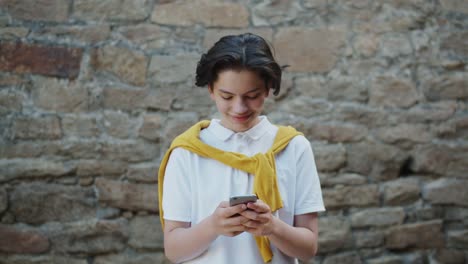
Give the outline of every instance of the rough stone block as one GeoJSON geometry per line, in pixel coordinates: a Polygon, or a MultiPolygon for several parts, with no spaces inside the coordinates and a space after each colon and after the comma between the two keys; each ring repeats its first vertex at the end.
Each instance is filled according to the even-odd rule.
{"type": "Polygon", "coordinates": [[[49,238],[53,247],[56,251],[56,252],[72,254],[87,254],[91,255],[102,254],[108,254],[114,252],[123,250],[129,234],[128,227],[128,221],[124,219],[108,220],[94,220],[89,220],[63,224],[59,223],[52,223],[42,227],[49,238]]]}
{"type": "Polygon", "coordinates": [[[433,204],[452,204],[466,206],[468,205],[468,180],[448,179],[444,178],[429,183],[423,187],[423,195],[424,199],[429,201],[433,204]]]}
{"type": "Polygon", "coordinates": [[[378,231],[356,231],[354,232],[353,233],[353,237],[355,245],[358,248],[376,248],[382,246],[384,243],[384,235],[382,232],[378,231]]]}
{"type": "Polygon", "coordinates": [[[0,237],[3,237],[0,241],[0,252],[12,253],[27,254],[35,254],[42,253],[48,250],[50,245],[48,238],[39,232],[35,230],[28,230],[20,227],[14,226],[4,225],[0,224],[0,237]]]}
{"type": "Polygon", "coordinates": [[[110,35],[110,25],[86,25],[82,26],[80,25],[78,26],[55,26],[45,27],[32,32],[30,35],[30,38],[37,39],[54,39],[58,41],[74,42],[85,43],[89,43],[94,44],[106,40],[110,35]]]}
{"type": "Polygon", "coordinates": [[[81,177],[90,176],[97,176],[112,177],[116,178],[123,175],[127,169],[127,165],[124,163],[116,161],[98,160],[80,160],[75,167],[77,167],[76,174],[81,177]]]}
{"type": "Polygon", "coordinates": [[[367,135],[368,131],[364,126],[358,126],[349,124],[339,123],[331,123],[315,122],[308,126],[304,132],[313,139],[321,140],[325,140],[329,142],[354,142],[359,141],[367,135]]]}
{"type": "Polygon", "coordinates": [[[93,138],[99,137],[100,131],[96,117],[91,116],[79,115],[67,115],[62,118],[62,125],[63,133],[67,136],[76,137],[93,138]]]}
{"type": "Polygon", "coordinates": [[[410,145],[429,142],[433,137],[427,125],[421,124],[398,124],[397,126],[385,127],[377,130],[377,135],[383,142],[388,143],[393,145],[397,144],[410,145]]]}
{"type": "Polygon", "coordinates": [[[114,207],[135,211],[142,211],[158,212],[158,204],[157,189],[156,185],[126,183],[99,178],[95,181],[99,192],[99,201],[114,207]]]}
{"type": "Polygon", "coordinates": [[[159,145],[145,142],[141,141],[107,141],[102,143],[102,154],[101,158],[107,160],[113,160],[127,162],[139,162],[153,160],[159,157],[159,145]]]}
{"type": "Polygon", "coordinates": [[[110,111],[106,111],[103,116],[103,125],[107,134],[113,137],[124,139],[129,138],[133,134],[133,130],[136,125],[129,117],[127,114],[119,112],[110,111]]]}
{"type": "Polygon", "coordinates": [[[315,29],[297,27],[281,28],[275,36],[273,45],[277,53],[277,58],[280,64],[292,65],[288,69],[294,72],[314,72],[321,73],[330,71],[335,65],[337,61],[340,48],[344,45],[346,31],[339,28],[315,29]]]}
{"type": "Polygon", "coordinates": [[[138,216],[132,219],[129,224],[129,230],[130,232],[128,244],[132,247],[138,249],[145,249],[154,250],[163,249],[164,246],[162,229],[160,221],[159,216],[155,215],[149,215],[147,216],[138,216]]]}
{"type": "Polygon", "coordinates": [[[346,161],[346,155],[347,157],[346,149],[341,145],[314,145],[313,148],[314,156],[317,168],[320,171],[335,171],[341,168],[345,165],[346,161]]]}
{"type": "Polygon", "coordinates": [[[0,188],[0,214],[1,214],[7,209],[8,205],[8,195],[7,191],[3,188],[0,188]]]}
{"type": "Polygon", "coordinates": [[[417,103],[420,99],[420,96],[414,84],[409,80],[407,80],[390,76],[379,76],[373,80],[373,82],[371,85],[369,93],[369,105],[373,106],[394,107],[399,108],[397,107],[405,108],[410,107],[417,103]]]}
{"type": "Polygon", "coordinates": [[[401,205],[410,203],[414,202],[418,200],[420,196],[420,191],[419,182],[415,179],[409,178],[407,179],[399,179],[385,183],[383,186],[383,200],[384,204],[389,205],[401,205]]]}
{"type": "MultiPolygon", "coordinates": [[[[460,32],[455,32],[451,33],[446,37],[442,39],[441,48],[444,51],[448,51],[456,54],[462,57],[468,57],[468,41],[467,43],[468,36],[468,32],[466,31],[458,31],[460,32]]],[[[468,7],[465,7],[465,10],[468,10],[468,7]]],[[[455,0],[450,0],[453,1],[457,1],[455,0]]]]}
{"type": "Polygon", "coordinates": [[[57,46],[45,46],[33,44],[27,44],[18,42],[14,43],[4,42],[0,44],[0,70],[17,73],[30,73],[56,77],[62,78],[75,79],[79,74],[83,50],[82,49],[76,48],[69,48],[57,46]]]}
{"type": "Polygon", "coordinates": [[[359,207],[368,206],[375,206],[379,204],[379,193],[377,185],[364,185],[362,186],[339,186],[332,189],[323,189],[323,196],[325,204],[325,207],[332,209],[341,208],[351,207],[355,206],[359,207]]]}
{"type": "Polygon", "coordinates": [[[387,233],[385,239],[385,246],[390,249],[398,249],[413,248],[430,249],[441,248],[445,246],[445,242],[444,235],[442,229],[442,221],[438,220],[422,222],[412,224],[408,224],[390,228],[387,233]]]}
{"type": "Polygon", "coordinates": [[[378,226],[382,226],[397,225],[402,224],[405,217],[405,213],[403,208],[398,207],[396,208],[384,208],[368,209],[360,211],[351,215],[351,226],[359,228],[359,227],[378,226]]]}
{"type": "Polygon", "coordinates": [[[2,0],[0,3],[0,7],[4,7],[14,18],[25,20],[45,21],[58,22],[64,22],[68,20],[69,12],[69,7],[72,0],[38,0],[34,1],[22,0],[2,0]]]}
{"type": "Polygon", "coordinates": [[[13,121],[12,130],[14,139],[50,139],[48,140],[58,139],[62,137],[62,132],[58,116],[52,116],[30,117],[23,116],[18,118],[13,121]]]}
{"type": "Polygon", "coordinates": [[[146,71],[148,63],[147,57],[142,53],[123,48],[111,46],[104,46],[93,51],[91,60],[91,64],[98,73],[110,74],[116,76],[121,81],[138,86],[143,86],[146,82],[146,71]]]}
{"type": "Polygon", "coordinates": [[[328,253],[336,251],[347,247],[351,236],[350,226],[346,219],[337,217],[319,217],[319,229],[318,250],[319,250],[318,254],[322,255],[328,253]]]}
{"type": "Polygon", "coordinates": [[[359,255],[355,252],[344,252],[346,253],[342,253],[335,255],[327,256],[323,262],[323,264],[359,264],[363,263],[359,255]]]}
{"type": "MultiPolygon", "coordinates": [[[[468,99],[468,74],[455,74],[453,75],[445,75],[431,78],[425,81],[422,85],[423,92],[426,98],[431,101],[466,99],[468,99]]],[[[468,38],[468,33],[466,37],[468,38]]],[[[468,51],[467,54],[468,57],[468,51]]]]}
{"type": "Polygon", "coordinates": [[[97,199],[96,195],[93,189],[89,188],[84,188],[72,186],[63,186],[55,184],[44,184],[34,183],[32,184],[22,184],[15,188],[11,193],[10,206],[10,210],[14,215],[16,220],[20,222],[34,224],[42,224],[47,222],[58,221],[67,222],[94,218],[96,213],[97,199]]]}
{"type": "Polygon", "coordinates": [[[2,90],[0,92],[0,115],[9,113],[14,112],[20,112],[23,108],[23,102],[25,101],[26,97],[21,93],[16,91],[2,90]]]}
{"type": "Polygon", "coordinates": [[[66,175],[72,172],[75,168],[71,165],[63,162],[58,162],[48,161],[41,159],[14,159],[10,160],[0,160],[0,182],[10,181],[16,179],[33,179],[51,177],[58,177],[66,175]]]}
{"type": "Polygon", "coordinates": [[[150,76],[152,83],[158,84],[173,83],[177,83],[182,82],[194,77],[196,67],[197,63],[200,59],[200,55],[190,54],[183,55],[170,56],[166,55],[156,55],[151,57],[151,61],[148,70],[148,75],[150,76]]]}
{"type": "Polygon", "coordinates": [[[100,21],[104,20],[111,21],[127,21],[144,20],[150,13],[150,1],[146,0],[75,0],[73,3],[73,17],[80,20],[96,20],[100,21]]]}
{"type": "Polygon", "coordinates": [[[139,164],[134,166],[130,166],[127,173],[127,178],[130,180],[140,182],[149,183],[153,183],[157,182],[157,175],[159,167],[152,163],[147,164],[143,163],[144,164],[139,164]]]}
{"type": "Polygon", "coordinates": [[[143,123],[139,130],[139,136],[140,136],[146,139],[154,141],[159,141],[161,138],[161,132],[165,119],[161,114],[148,114],[144,116],[143,117],[143,123]]]}
{"type": "Polygon", "coordinates": [[[415,158],[411,164],[411,171],[417,172],[432,173],[449,177],[453,177],[468,178],[467,167],[468,169],[468,154],[467,156],[468,146],[462,145],[436,144],[427,145],[419,147],[414,150],[412,156],[415,158]]]}
{"type": "Polygon", "coordinates": [[[201,24],[208,27],[220,27],[243,28],[249,25],[249,10],[244,6],[237,3],[231,3],[215,0],[196,0],[192,1],[172,2],[156,6],[151,16],[151,21],[159,24],[183,26],[191,26],[195,24],[201,24]]]}

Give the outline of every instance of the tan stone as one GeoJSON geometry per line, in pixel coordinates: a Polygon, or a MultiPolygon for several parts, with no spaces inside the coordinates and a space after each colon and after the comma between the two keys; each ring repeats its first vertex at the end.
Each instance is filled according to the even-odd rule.
{"type": "Polygon", "coordinates": [[[134,110],[144,108],[147,99],[148,91],[145,89],[138,88],[134,89],[119,88],[109,87],[104,87],[102,94],[103,107],[111,109],[134,110]]]}
{"type": "MultiPolygon", "coordinates": [[[[107,134],[113,137],[124,139],[126,139],[130,137],[136,124],[132,122],[127,114],[119,112],[114,112],[106,111],[103,116],[103,125],[107,134]]],[[[139,104],[136,102],[137,106],[139,104]]],[[[128,108],[131,109],[131,106],[128,108]]]]}
{"type": "Polygon", "coordinates": [[[164,124],[165,118],[160,114],[148,114],[143,117],[143,123],[140,129],[139,130],[139,136],[140,136],[146,139],[151,140],[157,141],[160,140],[161,136],[161,130],[164,124]]]}
{"type": "Polygon", "coordinates": [[[60,121],[57,116],[44,116],[40,117],[20,117],[13,121],[13,138],[18,139],[58,139],[62,137],[62,131],[60,125],[60,121]]]}
{"type": "Polygon", "coordinates": [[[428,100],[432,101],[449,100],[464,99],[468,99],[468,74],[458,74],[454,75],[448,75],[435,77],[424,82],[422,86],[424,94],[428,100]]]}
{"type": "Polygon", "coordinates": [[[32,33],[31,36],[33,38],[56,38],[61,40],[66,39],[74,42],[95,43],[103,41],[107,39],[110,35],[110,25],[86,25],[84,26],[64,26],[46,27],[32,33]]]}
{"type": "Polygon", "coordinates": [[[468,150],[468,147],[463,145],[456,146],[447,144],[433,144],[419,147],[414,150],[414,159],[411,165],[411,169],[416,172],[421,172],[434,173],[439,175],[443,175],[447,177],[455,177],[468,178],[467,170],[468,166],[468,157],[466,154],[468,150]]]}
{"type": "Polygon", "coordinates": [[[452,204],[464,206],[468,205],[468,192],[465,190],[468,190],[468,180],[449,179],[443,178],[429,183],[423,187],[423,195],[424,199],[428,200],[433,204],[452,204]]]}
{"type": "Polygon", "coordinates": [[[146,71],[148,60],[143,53],[123,48],[112,46],[106,46],[94,50],[92,55],[91,64],[98,73],[107,73],[115,76],[121,81],[138,86],[143,86],[146,82],[146,71]]]}
{"type": "Polygon", "coordinates": [[[428,142],[433,138],[427,126],[422,124],[399,124],[395,126],[382,128],[377,130],[377,136],[384,142],[392,144],[397,144],[402,142],[405,143],[423,143],[428,142]]]}
{"type": "Polygon", "coordinates": [[[122,36],[125,39],[137,44],[146,46],[150,48],[161,48],[166,47],[168,42],[171,35],[169,30],[158,25],[150,24],[140,24],[133,26],[127,26],[121,27],[117,30],[122,36]]]}
{"type": "Polygon", "coordinates": [[[86,86],[79,82],[73,82],[63,81],[51,78],[36,78],[35,81],[36,90],[34,92],[33,100],[36,106],[43,109],[61,112],[77,112],[86,111],[88,108],[88,90],[86,86]]]}
{"type": "Polygon", "coordinates": [[[102,154],[101,158],[108,160],[113,160],[125,162],[138,162],[152,160],[159,157],[159,149],[157,144],[153,144],[141,141],[107,141],[102,143],[102,154]]]}
{"type": "Polygon", "coordinates": [[[110,21],[121,20],[144,20],[150,13],[150,1],[146,0],[75,0],[73,3],[73,17],[80,20],[100,20],[98,21],[106,20],[110,21]]]}
{"type": "Polygon", "coordinates": [[[323,264],[360,264],[364,263],[361,260],[360,256],[355,252],[344,252],[346,253],[341,253],[334,255],[327,256],[323,262],[323,264]]]}
{"type": "Polygon", "coordinates": [[[341,145],[314,145],[313,148],[314,156],[317,168],[320,171],[334,171],[338,170],[344,166],[346,162],[346,154],[347,156],[346,149],[341,145]]]}
{"type": "Polygon", "coordinates": [[[332,143],[339,142],[352,142],[359,141],[365,137],[368,132],[366,128],[362,126],[357,126],[349,124],[337,123],[333,123],[313,122],[304,133],[305,133],[312,139],[325,140],[332,143]]]}
{"type": "Polygon", "coordinates": [[[0,261],[6,261],[0,263],[5,264],[3,263],[14,264],[52,264],[50,263],[56,264],[60,263],[75,264],[86,264],[88,263],[86,259],[82,258],[75,257],[69,256],[45,255],[33,256],[35,255],[27,255],[11,254],[13,255],[8,255],[3,258],[0,261]]]}
{"type": "Polygon", "coordinates": [[[180,82],[185,81],[190,78],[194,78],[197,63],[201,56],[194,54],[185,54],[183,55],[170,56],[164,55],[156,55],[152,57],[148,70],[148,74],[152,82],[156,84],[172,83],[176,83],[180,82]]]}
{"type": "Polygon", "coordinates": [[[324,28],[314,29],[294,27],[280,29],[275,35],[273,45],[277,53],[277,58],[280,64],[290,64],[289,71],[298,72],[313,72],[322,73],[330,71],[334,66],[338,58],[340,48],[344,45],[345,37],[345,30],[338,28],[324,28]]]}
{"type": "Polygon", "coordinates": [[[127,165],[124,163],[115,161],[99,160],[80,160],[75,167],[77,167],[76,174],[81,177],[90,176],[97,176],[112,177],[117,178],[125,173],[127,169],[127,165]]]}
{"type": "Polygon", "coordinates": [[[37,0],[32,2],[27,0],[0,0],[0,6],[4,6],[12,16],[18,19],[29,20],[45,21],[60,22],[64,22],[68,20],[69,12],[70,0],[37,0]]]}
{"type": "Polygon", "coordinates": [[[380,231],[355,231],[354,233],[353,231],[353,236],[355,243],[356,247],[361,248],[374,248],[382,246],[384,242],[384,234],[380,231]]]}
{"type": "Polygon", "coordinates": [[[322,173],[319,174],[320,178],[320,183],[322,187],[327,187],[337,185],[361,185],[366,183],[367,182],[367,178],[361,175],[351,173],[347,173],[335,175],[334,175],[322,173]]]}
{"type": "Polygon", "coordinates": [[[133,211],[138,211],[143,210],[153,212],[158,212],[158,206],[157,187],[156,185],[140,184],[134,184],[98,178],[95,183],[99,192],[99,201],[107,204],[110,206],[133,211]]]}
{"type": "Polygon", "coordinates": [[[379,195],[378,186],[370,184],[371,185],[353,186],[339,186],[332,189],[326,188],[323,189],[323,196],[326,207],[331,209],[338,208],[343,208],[355,206],[359,207],[368,206],[374,206],[379,204],[379,195]]]}
{"type": "Polygon", "coordinates": [[[254,26],[265,26],[276,25],[282,23],[286,23],[298,18],[296,17],[302,8],[298,2],[293,0],[283,0],[281,1],[263,1],[253,7],[252,19],[254,26]]]}
{"type": "Polygon", "coordinates": [[[373,34],[363,34],[357,36],[355,41],[354,43],[354,47],[358,55],[366,57],[370,57],[374,55],[377,51],[379,46],[379,40],[377,36],[373,34]]]}
{"type": "Polygon", "coordinates": [[[48,250],[50,246],[50,244],[46,236],[35,230],[28,230],[20,228],[20,227],[4,225],[0,224],[0,237],[3,237],[0,241],[0,252],[12,253],[27,254],[35,254],[42,253],[48,250]]]}
{"type": "Polygon", "coordinates": [[[464,14],[468,14],[468,3],[467,5],[466,1],[461,0],[441,0],[440,2],[443,8],[444,9],[448,11],[464,13],[464,14]]]}
{"type": "Polygon", "coordinates": [[[342,249],[346,247],[348,242],[351,238],[351,231],[349,223],[344,218],[336,217],[319,217],[319,231],[318,242],[319,254],[324,254],[342,249]]]}
{"type": "Polygon", "coordinates": [[[20,27],[7,27],[3,28],[0,28],[0,39],[12,40],[19,39],[26,37],[29,32],[29,30],[28,28],[20,27]]]}
{"type": "Polygon", "coordinates": [[[447,235],[448,239],[448,245],[451,247],[455,248],[464,249],[468,248],[468,230],[464,229],[466,230],[453,230],[449,231],[447,235]]]}
{"type": "Polygon", "coordinates": [[[22,110],[23,106],[23,102],[25,101],[25,97],[22,93],[15,91],[4,90],[0,90],[0,114],[12,112],[18,112],[22,110]]]}
{"type": "Polygon", "coordinates": [[[402,224],[405,217],[405,213],[403,208],[399,207],[393,208],[379,208],[362,210],[358,212],[352,214],[350,219],[351,221],[351,226],[355,228],[373,226],[384,226],[397,225],[402,224]]]}
{"type": "Polygon", "coordinates": [[[414,202],[420,198],[420,192],[419,183],[416,179],[410,178],[404,178],[402,179],[398,179],[393,181],[387,182],[383,185],[383,202],[387,205],[392,205],[396,206],[398,205],[402,205],[414,202]]]}
{"type": "Polygon", "coordinates": [[[201,24],[208,27],[226,27],[243,28],[249,25],[249,13],[246,7],[240,4],[214,0],[195,0],[193,1],[189,1],[173,2],[156,6],[151,16],[151,21],[160,24],[183,26],[191,26],[195,24],[201,24]]]}
{"type": "Polygon", "coordinates": [[[97,138],[100,134],[100,130],[98,127],[96,118],[92,116],[72,115],[67,115],[62,118],[62,127],[63,131],[66,136],[87,137],[87,138],[92,137],[97,138]]]}
{"type": "Polygon", "coordinates": [[[390,249],[420,248],[422,249],[437,248],[442,248],[445,244],[444,240],[444,235],[442,229],[442,221],[438,220],[432,220],[434,221],[421,222],[412,224],[408,224],[390,228],[387,233],[385,239],[385,246],[390,249]]]}
{"type": "Polygon", "coordinates": [[[128,180],[146,183],[155,183],[157,182],[158,172],[159,167],[153,163],[148,163],[150,164],[141,164],[129,167],[128,170],[127,176],[126,176],[128,180]]]}
{"type": "Polygon", "coordinates": [[[406,80],[398,78],[391,76],[380,76],[374,79],[369,93],[369,104],[372,106],[395,107],[400,107],[404,108],[409,107],[413,105],[419,101],[419,95],[414,85],[410,80],[406,80]]]}

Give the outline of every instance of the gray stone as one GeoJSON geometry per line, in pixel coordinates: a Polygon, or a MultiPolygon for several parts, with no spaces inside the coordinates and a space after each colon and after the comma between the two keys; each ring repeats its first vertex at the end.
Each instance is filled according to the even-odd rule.
{"type": "Polygon", "coordinates": [[[391,205],[395,206],[398,205],[402,205],[414,202],[418,200],[420,196],[420,190],[419,183],[417,179],[411,178],[403,178],[387,182],[383,186],[383,202],[387,205],[391,205]]]}
{"type": "Polygon", "coordinates": [[[158,166],[153,163],[145,164],[144,162],[143,164],[133,165],[135,166],[130,166],[128,169],[127,175],[127,179],[134,181],[146,183],[153,183],[157,182],[158,166]]]}
{"type": "Polygon", "coordinates": [[[420,97],[417,91],[415,85],[411,81],[391,76],[379,76],[374,79],[372,84],[370,88],[369,97],[369,105],[373,106],[388,107],[399,107],[404,108],[411,107],[419,101],[420,97]]]}
{"type": "Polygon", "coordinates": [[[95,137],[93,138],[99,137],[101,131],[100,131],[96,117],[92,116],[80,115],[67,115],[62,118],[62,129],[65,136],[76,137],[83,137],[90,138],[95,137]]]}
{"type": "Polygon", "coordinates": [[[465,255],[463,251],[462,250],[450,249],[439,249],[441,250],[437,250],[431,255],[430,259],[430,263],[439,264],[445,263],[448,264],[461,264],[465,263],[465,255]]]}
{"type": "Polygon", "coordinates": [[[12,253],[23,254],[37,254],[46,252],[49,248],[50,244],[46,236],[45,236],[36,230],[29,230],[17,226],[13,226],[3,225],[0,224],[0,235],[2,238],[0,241],[0,252],[12,253]]]}
{"type": "Polygon", "coordinates": [[[35,78],[35,89],[33,98],[35,105],[42,109],[61,112],[79,112],[88,110],[88,91],[86,85],[76,81],[70,82],[49,78],[35,78]]]}
{"type": "Polygon", "coordinates": [[[154,141],[159,141],[161,138],[161,130],[163,126],[165,119],[161,114],[148,114],[144,116],[143,117],[143,123],[139,130],[139,136],[140,136],[146,139],[154,141]]]}
{"type": "Polygon", "coordinates": [[[359,264],[363,263],[359,255],[355,252],[344,252],[346,253],[341,253],[336,255],[328,256],[327,256],[323,262],[323,264],[359,264]]]}
{"type": "Polygon", "coordinates": [[[0,216],[8,207],[8,195],[7,191],[3,188],[0,188],[0,216]]]}
{"type": "Polygon", "coordinates": [[[367,135],[368,131],[364,126],[358,126],[350,124],[342,123],[332,123],[314,122],[308,126],[304,132],[308,137],[308,138],[320,140],[325,140],[332,143],[337,142],[354,142],[359,141],[367,135]]]}
{"type": "Polygon", "coordinates": [[[128,115],[124,113],[111,111],[106,111],[103,116],[103,125],[107,134],[113,137],[122,139],[126,139],[130,137],[132,133],[132,129],[136,126],[135,122],[132,122],[128,115]]]}
{"type": "Polygon", "coordinates": [[[23,108],[23,103],[26,99],[24,95],[16,91],[3,90],[1,91],[0,92],[0,115],[6,114],[12,112],[20,112],[23,108]]]}
{"type": "Polygon", "coordinates": [[[430,79],[425,81],[422,85],[423,90],[424,94],[428,100],[433,101],[445,100],[468,99],[468,74],[455,74],[453,75],[446,75],[434,77],[430,79]]]}
{"type": "Polygon", "coordinates": [[[347,160],[347,171],[354,172],[363,175],[367,175],[372,179],[379,181],[386,180],[390,180],[398,177],[400,173],[400,170],[408,156],[408,154],[393,146],[380,143],[376,141],[371,141],[367,142],[362,142],[354,144],[349,144],[347,147],[347,153],[352,153],[352,155],[348,155],[347,160]]]}
{"type": "Polygon", "coordinates": [[[99,193],[99,201],[105,203],[109,206],[134,211],[143,211],[158,212],[158,204],[157,187],[156,185],[138,184],[134,184],[98,178],[95,183],[99,193]]]}
{"type": "Polygon", "coordinates": [[[466,229],[460,230],[454,230],[448,231],[447,236],[448,243],[449,247],[454,248],[462,249],[464,250],[468,249],[468,229],[464,228],[466,229]]]}
{"type": "Polygon", "coordinates": [[[289,22],[297,18],[298,13],[300,12],[301,8],[300,4],[297,1],[287,0],[285,1],[263,1],[253,7],[252,14],[252,19],[254,26],[262,26],[275,25],[289,22]]]}
{"type": "Polygon", "coordinates": [[[385,257],[376,258],[368,260],[369,261],[365,263],[374,264],[402,264],[404,263],[404,259],[400,257],[396,256],[383,256],[385,257]]]}
{"type": "Polygon", "coordinates": [[[32,32],[29,37],[40,40],[45,39],[53,39],[58,42],[71,42],[90,43],[94,44],[106,40],[110,35],[110,25],[79,25],[77,26],[53,26],[41,28],[32,32]]]}
{"type": "Polygon", "coordinates": [[[361,249],[364,248],[376,248],[382,246],[384,243],[384,234],[380,231],[355,231],[353,232],[353,236],[354,242],[356,247],[361,249]]]}
{"type": "Polygon", "coordinates": [[[106,160],[113,160],[125,162],[139,162],[152,160],[159,157],[159,146],[155,144],[148,143],[140,141],[107,141],[102,143],[102,158],[106,160]]]}
{"type": "Polygon", "coordinates": [[[0,4],[3,7],[14,17],[18,19],[37,21],[63,22],[68,21],[70,0],[43,0],[32,2],[25,0],[3,0],[0,4]]]}
{"type": "Polygon", "coordinates": [[[362,83],[362,80],[348,77],[340,77],[338,78],[333,78],[327,83],[326,87],[328,91],[328,99],[335,101],[347,101],[366,102],[368,99],[368,89],[367,84],[362,83]]]}
{"type": "Polygon", "coordinates": [[[391,144],[395,144],[412,145],[416,144],[429,142],[432,138],[429,128],[425,125],[421,124],[398,124],[397,126],[387,127],[382,128],[377,130],[377,136],[385,142],[391,144]]]}
{"type": "Polygon", "coordinates": [[[122,162],[106,160],[79,160],[76,165],[77,169],[76,174],[81,177],[92,176],[100,176],[116,178],[123,175],[127,170],[127,165],[122,162]]]}
{"type": "Polygon", "coordinates": [[[347,247],[351,236],[350,226],[346,219],[337,217],[319,217],[319,223],[318,250],[319,250],[318,254],[320,255],[336,251],[347,247]]]}
{"type": "Polygon", "coordinates": [[[23,255],[7,255],[7,256],[0,258],[0,264],[60,264],[64,263],[71,264],[86,264],[88,263],[86,259],[69,256],[44,255],[39,256],[23,255]]]}
{"type": "Polygon", "coordinates": [[[108,20],[112,21],[119,20],[119,21],[126,20],[132,20],[132,21],[145,19],[150,13],[150,1],[146,0],[102,0],[78,0],[73,2],[73,11],[74,9],[73,17],[80,20],[99,20],[97,21],[108,20]]]}
{"type": "Polygon", "coordinates": [[[195,54],[182,54],[184,55],[168,56],[158,55],[152,56],[148,69],[148,74],[152,82],[156,84],[175,83],[182,82],[193,78],[198,60],[200,59],[200,56],[195,54]]]}
{"type": "Polygon", "coordinates": [[[120,251],[125,248],[125,243],[128,238],[128,221],[124,219],[110,220],[101,220],[91,219],[93,220],[82,221],[64,224],[54,223],[49,224],[42,227],[49,238],[54,249],[58,252],[62,254],[66,253],[71,254],[89,254],[91,255],[108,253],[120,251]]]}
{"type": "MultiPolygon", "coordinates": [[[[460,56],[467,57],[468,55],[467,41],[467,37],[468,33],[466,31],[462,31],[456,32],[451,33],[446,37],[442,39],[441,47],[442,51],[448,51],[448,52],[456,54],[460,56]]],[[[465,6],[465,12],[467,8],[465,6]]]]}
{"type": "Polygon", "coordinates": [[[9,181],[15,179],[26,179],[49,178],[54,178],[63,176],[68,174],[72,172],[75,168],[70,164],[62,162],[58,163],[50,161],[37,159],[31,159],[23,160],[13,159],[11,160],[0,160],[0,182],[9,181]]]}
{"type": "Polygon", "coordinates": [[[158,215],[150,215],[146,216],[138,216],[132,219],[129,224],[129,228],[130,234],[128,244],[132,247],[137,249],[141,249],[156,250],[164,248],[162,228],[158,215]]]}
{"type": "Polygon", "coordinates": [[[130,252],[131,253],[125,253],[119,254],[110,254],[102,256],[97,256],[94,261],[94,264],[145,264],[149,263],[168,264],[172,263],[165,258],[164,253],[144,253],[138,252],[138,254],[130,252]]]}
{"type": "Polygon", "coordinates": [[[371,206],[375,206],[379,204],[379,193],[377,185],[364,185],[360,186],[338,186],[332,189],[326,188],[323,189],[323,196],[326,207],[332,209],[351,207],[355,206],[360,207],[371,206]]]}
{"type": "Polygon", "coordinates": [[[343,145],[314,145],[313,148],[314,156],[316,163],[317,169],[320,171],[334,171],[338,170],[344,166],[346,162],[346,157],[347,155],[346,150],[343,145]]]}
{"type": "Polygon", "coordinates": [[[62,132],[58,116],[54,115],[45,115],[47,116],[35,117],[31,117],[23,116],[18,118],[14,120],[12,130],[14,140],[15,139],[40,139],[49,140],[60,139],[62,136],[62,132]]]}
{"type": "Polygon", "coordinates": [[[396,208],[384,208],[368,209],[360,211],[351,215],[351,225],[354,229],[355,227],[359,228],[361,227],[376,226],[381,226],[398,225],[402,224],[405,217],[405,213],[403,208],[398,207],[396,208]]]}
{"type": "Polygon", "coordinates": [[[350,173],[346,173],[335,175],[321,173],[319,174],[320,178],[320,183],[322,187],[325,187],[337,185],[362,185],[366,183],[367,183],[367,178],[364,176],[357,174],[350,173]]]}
{"type": "Polygon", "coordinates": [[[412,53],[412,49],[411,44],[408,38],[402,34],[398,34],[390,33],[383,36],[380,42],[380,48],[383,56],[386,57],[395,59],[400,56],[404,56],[408,55],[412,53]]]}
{"type": "Polygon", "coordinates": [[[58,221],[67,222],[94,218],[96,213],[97,200],[96,195],[93,189],[71,186],[63,186],[56,184],[25,183],[20,185],[13,190],[10,195],[10,211],[15,215],[15,219],[20,222],[32,224],[41,224],[53,221],[58,221]]]}
{"type": "Polygon", "coordinates": [[[466,191],[468,188],[468,180],[448,179],[444,178],[429,183],[423,187],[423,195],[424,199],[429,201],[433,204],[452,204],[464,206],[468,205],[468,192],[466,191]]]}
{"type": "Polygon", "coordinates": [[[395,227],[390,228],[387,232],[385,239],[385,246],[390,249],[420,248],[422,249],[435,248],[440,248],[444,247],[445,243],[444,235],[442,229],[442,221],[438,220],[422,222],[411,224],[407,224],[395,227]]]}

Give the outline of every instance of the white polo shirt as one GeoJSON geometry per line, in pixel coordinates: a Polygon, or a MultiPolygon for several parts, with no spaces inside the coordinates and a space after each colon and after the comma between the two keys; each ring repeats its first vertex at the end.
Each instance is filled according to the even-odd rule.
{"type": "MultiPolygon", "coordinates": [[[[228,201],[230,196],[253,194],[253,175],[244,172],[225,165],[213,159],[208,159],[181,148],[175,148],[168,161],[165,174],[163,201],[164,218],[168,220],[187,222],[195,225],[213,213],[221,201],[228,201]]],[[[304,136],[296,136],[283,151],[276,156],[276,168],[280,192],[284,207],[277,211],[274,216],[293,226],[294,215],[298,215],[325,210],[323,202],[319,179],[311,147],[309,142],[304,136]]],[[[208,127],[200,132],[200,138],[204,143],[225,151],[237,152],[250,156],[268,151],[272,145],[277,132],[278,128],[270,123],[265,116],[261,116],[259,123],[247,131],[236,133],[226,128],[220,124],[220,120],[213,119],[208,127]]],[[[243,263],[263,263],[254,238],[251,234],[246,232],[234,237],[219,236],[203,254],[187,263],[214,263],[218,264],[243,263]]],[[[273,257],[271,264],[288,263],[297,263],[296,259],[284,255],[272,245],[273,257]]]]}

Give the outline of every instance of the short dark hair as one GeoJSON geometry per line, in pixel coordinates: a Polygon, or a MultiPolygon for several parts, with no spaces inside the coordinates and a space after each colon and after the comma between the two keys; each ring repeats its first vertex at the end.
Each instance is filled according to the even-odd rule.
{"type": "Polygon", "coordinates": [[[208,85],[212,85],[217,79],[219,73],[225,70],[240,70],[244,69],[256,72],[264,81],[267,88],[273,89],[273,95],[279,94],[281,81],[282,69],[274,58],[269,45],[262,37],[251,33],[245,33],[238,35],[232,35],[224,36],[211,47],[208,52],[202,55],[200,60],[197,65],[196,74],[196,86],[202,87],[208,85]]]}

